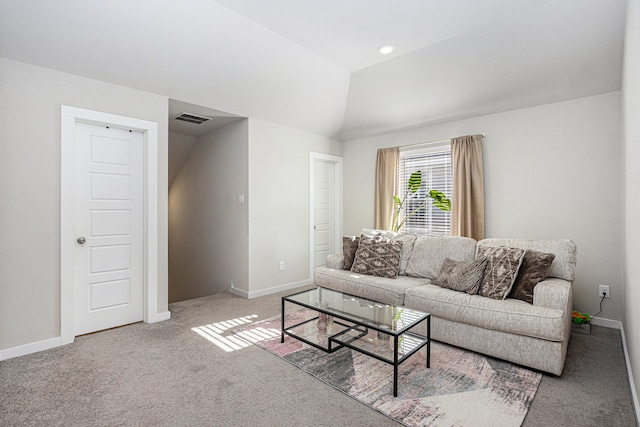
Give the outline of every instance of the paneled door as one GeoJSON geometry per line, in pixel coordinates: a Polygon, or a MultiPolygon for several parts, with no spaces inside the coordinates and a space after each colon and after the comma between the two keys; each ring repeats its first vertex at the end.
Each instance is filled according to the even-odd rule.
{"type": "Polygon", "coordinates": [[[323,266],[328,255],[335,252],[335,202],[335,163],[319,159],[314,159],[314,217],[314,266],[323,266]]]}
{"type": "Polygon", "coordinates": [[[143,132],[78,122],[75,129],[76,149],[74,228],[75,234],[74,269],[74,335],[80,335],[143,320],[144,216],[144,136],[143,132]]]}

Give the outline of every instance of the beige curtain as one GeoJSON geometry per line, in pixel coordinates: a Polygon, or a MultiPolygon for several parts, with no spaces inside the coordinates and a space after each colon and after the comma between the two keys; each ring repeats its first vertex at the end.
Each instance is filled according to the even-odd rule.
{"type": "Polygon", "coordinates": [[[452,172],[453,180],[452,214],[451,235],[469,237],[479,240],[484,239],[484,189],[483,166],[481,135],[473,135],[451,139],[452,172]]]}
{"type": "Polygon", "coordinates": [[[399,160],[399,147],[389,148],[379,149],[377,153],[375,191],[374,227],[377,229],[390,230],[392,226],[394,208],[395,204],[392,197],[396,194],[396,177],[399,160]]]}

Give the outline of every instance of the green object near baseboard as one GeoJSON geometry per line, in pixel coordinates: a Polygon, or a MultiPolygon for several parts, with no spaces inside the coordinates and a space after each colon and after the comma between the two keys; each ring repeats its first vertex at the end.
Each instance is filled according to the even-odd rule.
{"type": "Polygon", "coordinates": [[[589,324],[592,317],[588,315],[575,310],[573,311],[572,312],[572,321],[577,324],[589,324]]]}

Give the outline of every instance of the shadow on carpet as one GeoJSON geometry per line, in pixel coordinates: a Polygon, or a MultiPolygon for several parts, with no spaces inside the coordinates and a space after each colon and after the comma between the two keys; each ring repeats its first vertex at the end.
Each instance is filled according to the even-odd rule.
{"type": "MultiPolygon", "coordinates": [[[[542,375],[510,363],[434,341],[431,345],[431,368],[426,368],[425,350],[416,353],[399,366],[398,397],[393,397],[393,369],[391,365],[345,347],[330,354],[310,346],[289,336],[285,336],[285,343],[280,343],[280,317],[278,316],[233,331],[237,336],[272,353],[366,405],[407,426],[493,426],[516,427],[522,424],[540,383],[542,375]]],[[[290,318],[294,314],[287,314],[286,326],[290,318]]],[[[371,335],[370,340],[378,339],[371,335]]]]}

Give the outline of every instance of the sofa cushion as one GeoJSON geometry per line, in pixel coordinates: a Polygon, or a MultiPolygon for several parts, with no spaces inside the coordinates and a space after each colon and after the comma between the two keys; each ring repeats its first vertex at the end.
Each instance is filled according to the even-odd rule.
{"type": "Polygon", "coordinates": [[[386,238],[390,240],[397,236],[399,233],[387,230],[372,229],[368,228],[363,228],[361,234],[372,237],[378,236],[386,238]]]}
{"type": "Polygon", "coordinates": [[[479,245],[490,246],[501,246],[514,247],[529,250],[534,250],[542,252],[555,254],[555,258],[550,267],[548,273],[548,277],[553,277],[563,279],[572,283],[575,279],[575,271],[577,256],[577,251],[576,244],[571,240],[566,239],[544,240],[531,240],[517,239],[495,238],[489,238],[478,242],[479,245]]]}
{"type": "Polygon", "coordinates": [[[342,254],[331,254],[327,256],[325,264],[326,267],[336,269],[344,269],[344,255],[342,254]]]}
{"type": "Polygon", "coordinates": [[[441,287],[463,292],[470,294],[476,294],[483,278],[485,269],[487,262],[487,258],[478,258],[468,261],[455,261],[447,258],[443,264],[440,273],[433,283],[441,287]]]}
{"type": "Polygon", "coordinates": [[[538,283],[546,279],[549,268],[555,257],[554,254],[545,253],[533,250],[527,250],[523,258],[522,264],[512,288],[508,296],[511,298],[519,299],[527,302],[533,305],[533,289],[538,283]]]}
{"type": "Polygon", "coordinates": [[[536,306],[515,299],[497,300],[476,295],[472,295],[443,288],[430,284],[414,287],[407,289],[405,297],[405,306],[415,309],[431,313],[432,316],[456,322],[477,326],[482,328],[555,341],[563,341],[566,337],[566,327],[562,309],[536,306]]]}
{"type": "Polygon", "coordinates": [[[493,247],[478,245],[476,253],[477,257],[486,257],[488,261],[480,288],[478,294],[485,297],[501,300],[505,299],[512,287],[521,265],[525,250],[517,248],[499,247],[493,247]]]}
{"type": "Polygon", "coordinates": [[[388,239],[380,237],[368,237],[362,234],[360,241],[351,270],[352,272],[390,278],[398,278],[400,263],[400,256],[402,245],[402,241],[391,241],[388,239]]]}
{"type": "Polygon", "coordinates": [[[440,237],[431,237],[421,236],[416,239],[412,253],[407,266],[406,272],[407,276],[428,278],[434,280],[438,275],[442,265],[447,258],[459,261],[467,261],[474,258],[476,249],[476,241],[472,238],[452,236],[440,237]]]}
{"type": "Polygon", "coordinates": [[[343,236],[343,246],[344,264],[343,268],[346,270],[350,270],[353,264],[355,258],[355,254],[359,246],[360,236],[343,236]]]}
{"type": "Polygon", "coordinates": [[[323,287],[331,289],[348,294],[354,295],[389,304],[398,305],[404,305],[405,291],[410,288],[426,284],[427,280],[423,278],[414,278],[406,276],[402,276],[396,279],[390,279],[367,275],[357,274],[349,271],[324,267],[316,267],[314,271],[314,284],[323,287]]]}
{"type": "Polygon", "coordinates": [[[390,240],[397,241],[402,241],[402,246],[400,263],[399,274],[401,275],[405,275],[408,262],[412,254],[414,246],[416,240],[416,236],[412,235],[404,234],[399,234],[395,236],[390,240]]]}

